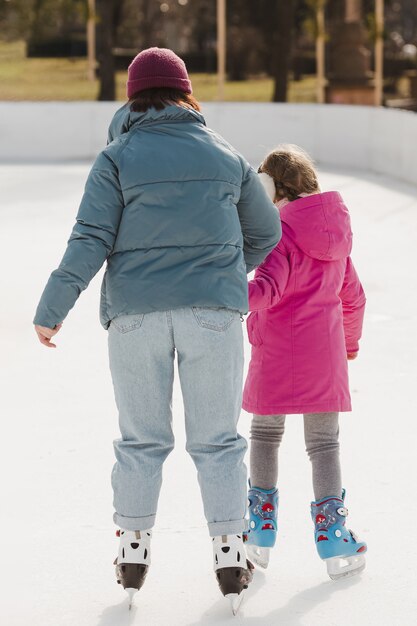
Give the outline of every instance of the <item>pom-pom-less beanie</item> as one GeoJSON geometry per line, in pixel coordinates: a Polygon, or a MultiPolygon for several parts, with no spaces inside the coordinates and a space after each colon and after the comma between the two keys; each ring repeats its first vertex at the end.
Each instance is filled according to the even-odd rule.
{"type": "Polygon", "coordinates": [[[131,63],[128,69],[127,96],[129,99],[136,93],[147,89],[159,87],[169,87],[177,89],[189,94],[193,93],[191,84],[184,61],[171,50],[163,48],[153,47],[143,51],[136,56],[131,63]]]}

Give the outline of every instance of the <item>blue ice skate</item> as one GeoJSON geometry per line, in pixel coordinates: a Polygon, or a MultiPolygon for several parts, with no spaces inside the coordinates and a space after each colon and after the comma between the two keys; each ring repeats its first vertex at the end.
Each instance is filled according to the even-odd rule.
{"type": "Polygon", "coordinates": [[[348,511],[345,507],[345,489],[340,497],[330,496],[311,503],[311,516],[315,526],[315,540],[318,554],[326,563],[329,576],[334,580],[355,575],[362,571],[365,567],[365,554],[367,550],[366,543],[359,541],[353,532],[345,527],[348,511]]]}
{"type": "Polygon", "coordinates": [[[275,544],[277,533],[278,490],[275,488],[269,490],[261,489],[256,487],[252,488],[249,481],[248,505],[249,507],[249,528],[245,535],[248,556],[257,564],[263,568],[267,568],[269,561],[269,554],[270,550],[275,544]]]}

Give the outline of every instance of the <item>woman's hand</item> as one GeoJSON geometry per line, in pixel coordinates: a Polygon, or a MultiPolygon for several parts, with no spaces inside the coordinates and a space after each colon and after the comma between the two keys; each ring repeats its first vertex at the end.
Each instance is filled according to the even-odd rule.
{"type": "Polygon", "coordinates": [[[347,360],[355,360],[357,358],[358,354],[358,352],[348,352],[347,355],[347,360]]]}
{"type": "Polygon", "coordinates": [[[58,333],[62,326],[61,322],[60,324],[56,325],[53,329],[37,325],[35,325],[35,330],[38,336],[40,342],[47,347],[52,348],[56,348],[55,344],[51,342],[52,337],[58,333]]]}

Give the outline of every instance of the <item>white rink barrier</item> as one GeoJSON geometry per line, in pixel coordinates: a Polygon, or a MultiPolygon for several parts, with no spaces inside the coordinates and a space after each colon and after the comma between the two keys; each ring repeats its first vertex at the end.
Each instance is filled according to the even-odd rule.
{"type": "MultiPolygon", "coordinates": [[[[254,163],[259,162],[269,149],[281,142],[295,143],[304,147],[320,164],[384,174],[417,185],[417,114],[411,112],[359,106],[298,104],[252,103],[205,103],[203,109],[208,125],[221,134],[254,163]]],[[[29,162],[49,162],[93,159],[106,143],[108,124],[114,112],[122,103],[76,102],[0,102],[0,163],[29,162]]]]}

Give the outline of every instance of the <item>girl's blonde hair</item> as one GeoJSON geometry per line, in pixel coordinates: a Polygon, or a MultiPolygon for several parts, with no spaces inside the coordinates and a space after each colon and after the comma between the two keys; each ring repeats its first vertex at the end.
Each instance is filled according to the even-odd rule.
{"type": "Polygon", "coordinates": [[[280,144],[277,148],[270,153],[266,157],[259,167],[258,172],[264,172],[273,178],[276,190],[276,199],[281,199],[286,198],[291,201],[296,199],[302,194],[309,194],[318,193],[320,190],[313,161],[310,157],[303,149],[296,145],[290,144],[280,144]]]}

